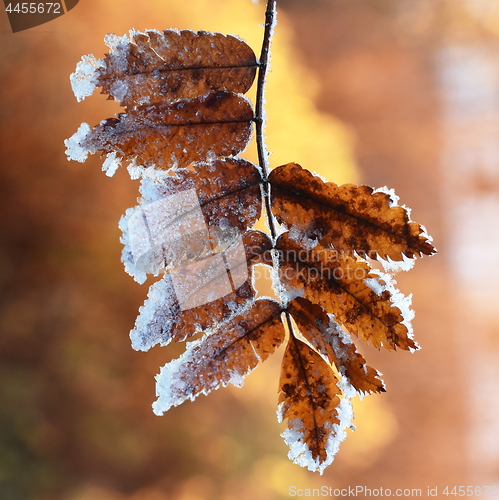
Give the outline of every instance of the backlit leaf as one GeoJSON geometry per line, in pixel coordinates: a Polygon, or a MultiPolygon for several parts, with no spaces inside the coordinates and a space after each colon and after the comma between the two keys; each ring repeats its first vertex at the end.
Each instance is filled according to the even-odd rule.
{"type": "Polygon", "coordinates": [[[385,392],[384,384],[380,379],[377,371],[366,364],[365,359],[357,351],[355,345],[348,336],[334,320],[332,316],[328,315],[321,306],[312,303],[306,299],[299,297],[289,303],[288,310],[295,321],[302,335],[313,347],[319,353],[326,357],[358,392],[362,393],[385,392]]]}
{"type": "Polygon", "coordinates": [[[164,177],[160,182],[153,182],[147,179],[143,180],[141,190],[143,197],[143,202],[149,203],[161,198],[189,189],[195,189],[204,215],[206,224],[211,227],[222,223],[226,227],[236,228],[243,231],[252,226],[261,215],[261,191],[259,186],[262,181],[261,173],[254,164],[242,158],[236,157],[215,160],[192,165],[190,169],[178,169],[173,176],[164,177]]]}
{"type": "MultiPolygon", "coordinates": [[[[215,329],[231,316],[239,312],[244,308],[248,308],[255,295],[251,278],[253,266],[261,262],[264,254],[271,246],[271,241],[265,233],[258,231],[249,231],[242,238],[247,259],[237,267],[230,268],[233,287],[236,275],[247,276],[243,283],[229,293],[213,301],[190,309],[182,310],[177,299],[174,285],[169,274],[151,286],[147,299],[141,308],[135,324],[135,328],[131,332],[132,345],[135,349],[146,351],[156,344],[167,345],[171,340],[182,341],[201,331],[209,332],[215,329]],[[243,266],[247,267],[241,270],[243,266]]],[[[221,278],[225,278],[227,273],[226,268],[219,269],[221,278]]],[[[213,281],[205,286],[214,288],[216,280],[216,276],[213,281]]],[[[203,293],[203,290],[196,289],[196,293],[203,293]]]]}
{"type": "Polygon", "coordinates": [[[405,323],[412,318],[408,305],[408,299],[392,288],[381,282],[378,275],[372,273],[367,262],[355,259],[347,255],[318,246],[307,250],[289,237],[289,233],[284,233],[279,238],[276,244],[281,261],[279,273],[282,283],[297,295],[302,295],[313,303],[319,304],[329,313],[334,314],[336,320],[348,331],[379,348],[383,346],[388,349],[400,348],[407,350],[418,349],[417,345],[410,336],[411,333],[405,323]]]}
{"type": "Polygon", "coordinates": [[[245,149],[250,139],[253,116],[253,111],[248,100],[242,96],[221,91],[200,97],[179,100],[174,102],[164,102],[137,107],[108,120],[102,122],[92,130],[85,124],[66,142],[68,158],[83,162],[89,154],[99,152],[108,154],[108,160],[113,163],[112,172],[125,158],[134,164],[166,170],[186,167],[194,162],[238,154],[245,149]]]}
{"type": "Polygon", "coordinates": [[[177,359],[164,366],[157,378],[157,400],[153,405],[154,412],[160,415],[171,407],[176,406],[189,399],[193,400],[201,393],[206,394],[230,383],[237,386],[241,386],[246,375],[256,368],[258,364],[268,358],[283,341],[285,333],[281,318],[282,307],[276,302],[266,299],[258,299],[251,307],[219,327],[216,331],[200,340],[190,343],[184,353],[177,359]]]}
{"type": "MultiPolygon", "coordinates": [[[[170,30],[148,30],[144,33],[131,31],[129,36],[118,37],[114,35],[107,35],[106,42],[110,48],[96,74],[96,85],[102,87],[102,92],[126,106],[144,105],[162,101],[196,97],[221,90],[236,93],[245,93],[251,86],[256,75],[257,62],[254,52],[245,42],[235,36],[218,33],[170,30]]],[[[78,80],[77,72],[72,79],[78,80]]]]}
{"type": "Polygon", "coordinates": [[[181,262],[187,258],[194,258],[213,253],[218,248],[223,251],[238,236],[254,224],[261,214],[261,174],[253,164],[240,158],[229,158],[193,165],[191,169],[182,169],[177,171],[175,176],[165,176],[159,183],[146,179],[142,179],[140,205],[127,211],[120,221],[120,227],[123,232],[122,241],[124,245],[122,257],[126,270],[140,282],[146,281],[146,273],[157,274],[163,267],[181,262]],[[180,210],[179,205],[184,195],[191,193],[191,204],[184,210],[180,210]]]}
{"type": "Polygon", "coordinates": [[[423,254],[432,255],[435,251],[423,227],[410,221],[408,210],[396,204],[396,200],[387,192],[375,192],[372,187],[347,184],[339,186],[331,182],[326,182],[293,162],[273,169],[269,177],[272,188],[272,209],[278,220],[295,233],[317,241],[324,247],[333,247],[337,250],[351,255],[355,252],[362,256],[366,255],[374,259],[378,256],[383,259],[402,260],[404,255],[410,259],[423,254]]]}
{"type": "Polygon", "coordinates": [[[344,439],[345,433],[340,424],[340,419],[348,420],[349,402],[340,399],[341,392],[337,385],[337,379],[331,367],[311,348],[291,335],[283,359],[280,381],[279,407],[278,414],[279,421],[287,420],[288,429],[282,434],[290,449],[289,458],[299,464],[313,470],[323,471],[332,461],[340,442],[344,439]]]}

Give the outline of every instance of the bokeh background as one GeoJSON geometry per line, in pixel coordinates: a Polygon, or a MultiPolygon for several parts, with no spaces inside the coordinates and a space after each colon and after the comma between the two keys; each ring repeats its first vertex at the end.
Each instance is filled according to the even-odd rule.
{"type": "MultiPolygon", "coordinates": [[[[230,387],[172,409],[163,417],[153,416],[154,378],[160,366],[179,354],[184,346],[171,346],[142,353],[131,350],[128,333],[148,290],[126,275],[120,262],[118,217],[137,200],[138,184],[120,170],[112,180],[103,175],[98,157],[81,164],[66,161],[63,142],[85,121],[93,125],[119,111],[116,104],[97,94],[77,104],[67,78],[83,54],[104,54],[103,35],[152,28],[189,28],[240,34],[258,53],[261,42],[264,4],[244,0],[137,1],[127,0],[82,0],[70,13],[39,27],[12,35],[5,12],[0,12],[0,499],[5,500],[271,500],[288,498],[289,487],[421,488],[425,498],[427,487],[499,485],[499,4],[494,0],[281,0],[268,91],[268,140],[273,167],[293,160],[337,183],[358,182],[394,188],[417,221],[426,225],[440,251],[438,256],[420,260],[411,272],[398,276],[401,291],[413,294],[415,335],[423,350],[414,354],[363,349],[368,361],[382,372],[389,392],[355,401],[357,431],[350,432],[334,462],[321,477],[289,462],[275,414],[281,351],[249,376],[242,390],[230,387]]],[[[255,157],[252,146],[244,156],[255,157]]]]}

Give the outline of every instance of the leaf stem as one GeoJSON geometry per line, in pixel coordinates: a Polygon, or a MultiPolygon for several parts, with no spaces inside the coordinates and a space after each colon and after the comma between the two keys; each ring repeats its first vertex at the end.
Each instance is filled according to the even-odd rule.
{"type": "MultiPolygon", "coordinates": [[[[276,223],[271,209],[269,176],[268,153],[265,142],[264,132],[265,126],[265,87],[270,55],[270,48],[276,20],[276,0],[268,0],[265,15],[265,27],[263,40],[259,63],[257,86],[255,119],[257,148],[259,164],[262,172],[263,180],[263,190],[265,203],[267,223],[270,230],[273,245],[272,254],[273,266],[278,268],[279,262],[275,246],[278,234],[277,235],[276,223]]],[[[291,336],[295,336],[289,313],[285,311],[289,331],[291,336]]],[[[286,303],[286,299],[282,293],[278,293],[280,299],[282,303],[286,303]]]]}
{"type": "Polygon", "coordinates": [[[287,324],[290,336],[296,338],[296,337],[290,315],[288,310],[285,310],[284,312],[286,319],[287,324]]]}

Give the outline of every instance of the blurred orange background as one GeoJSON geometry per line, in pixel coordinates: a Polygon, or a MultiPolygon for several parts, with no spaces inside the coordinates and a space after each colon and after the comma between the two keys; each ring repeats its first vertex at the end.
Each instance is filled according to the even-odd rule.
{"type": "MultiPolygon", "coordinates": [[[[420,260],[412,271],[398,277],[401,291],[413,294],[415,337],[423,349],[414,354],[362,349],[369,363],[382,372],[389,392],[354,402],[357,430],[349,433],[332,465],[320,476],[290,463],[275,415],[281,350],[249,376],[242,390],[230,387],[172,409],[164,417],[153,416],[154,378],[162,364],[179,355],[184,345],[152,349],[148,354],[131,350],[128,334],[148,289],[135,283],[123,270],[117,223],[122,213],[137,202],[138,186],[123,169],[111,180],[101,173],[101,159],[92,156],[84,165],[66,161],[63,143],[83,121],[93,125],[119,111],[116,104],[97,94],[77,104],[68,79],[82,55],[94,53],[99,59],[106,50],[103,40],[105,33],[125,34],[130,28],[185,28],[240,34],[258,54],[261,41],[264,5],[250,0],[178,1],[82,0],[71,12],[45,25],[12,35],[5,12],[0,13],[0,127],[1,195],[0,286],[0,498],[7,500],[269,500],[289,498],[289,488],[352,487],[420,489],[424,498],[428,487],[499,485],[499,176],[499,4],[486,0],[278,0],[279,15],[268,88],[268,138],[272,167],[293,160],[337,183],[357,182],[392,188],[412,210],[412,218],[426,226],[440,252],[437,256],[420,260]]],[[[244,156],[255,159],[253,145],[244,156]]]]}

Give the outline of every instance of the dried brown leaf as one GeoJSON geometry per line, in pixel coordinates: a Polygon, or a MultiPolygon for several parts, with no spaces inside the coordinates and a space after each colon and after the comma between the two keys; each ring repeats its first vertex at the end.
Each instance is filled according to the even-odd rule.
{"type": "Polygon", "coordinates": [[[87,155],[98,152],[107,153],[112,162],[120,163],[124,158],[143,167],[155,167],[166,170],[186,167],[194,162],[205,161],[214,157],[224,157],[238,154],[246,148],[251,136],[253,111],[248,100],[242,96],[221,91],[200,97],[137,107],[116,117],[104,121],[91,130],[84,127],[66,142],[70,158],[85,162],[87,155]]]}
{"type": "MultiPolygon", "coordinates": [[[[406,301],[399,293],[384,286],[379,280],[379,276],[372,273],[367,262],[354,259],[345,254],[329,250],[319,246],[307,250],[289,237],[289,233],[282,233],[276,244],[281,261],[279,273],[282,282],[288,289],[295,290],[297,295],[302,295],[313,303],[319,304],[329,313],[334,314],[336,320],[348,331],[358,336],[367,343],[371,343],[378,348],[382,346],[388,349],[400,348],[407,350],[417,349],[417,345],[412,339],[401,310],[391,302],[395,301],[405,307],[406,301]],[[379,294],[374,291],[373,286],[378,286],[379,294]]],[[[410,311],[404,311],[407,315],[410,311]]]]}
{"type": "Polygon", "coordinates": [[[119,37],[110,34],[106,39],[111,49],[97,73],[97,85],[102,87],[102,92],[126,106],[144,105],[164,101],[171,101],[182,98],[191,98],[222,90],[235,93],[245,93],[251,86],[256,75],[257,62],[254,52],[245,42],[235,36],[218,33],[170,30],[161,31],[149,30],[144,33],[132,31],[129,36],[119,37]]]}
{"type": "Polygon", "coordinates": [[[374,192],[372,187],[347,184],[340,186],[330,182],[326,182],[293,162],[273,169],[269,177],[272,188],[272,209],[279,222],[295,232],[319,242],[322,246],[329,247],[352,255],[354,251],[361,255],[373,258],[391,259],[397,261],[403,260],[403,256],[414,258],[423,254],[432,255],[435,251],[423,227],[416,223],[410,221],[408,211],[403,207],[397,206],[391,196],[384,192],[374,192]]]}
{"type": "Polygon", "coordinates": [[[157,393],[159,397],[153,406],[155,413],[160,414],[188,399],[194,400],[201,393],[205,394],[222,386],[226,386],[230,383],[241,387],[245,376],[271,355],[284,340],[285,332],[281,317],[282,308],[277,302],[266,299],[258,299],[251,307],[219,327],[215,332],[198,341],[190,343],[182,356],[164,366],[157,378],[157,393]]]}
{"type": "MultiPolygon", "coordinates": [[[[260,231],[249,231],[243,237],[243,242],[246,253],[246,264],[248,267],[248,279],[242,286],[238,288],[232,293],[208,304],[188,310],[182,312],[177,319],[172,331],[172,338],[176,341],[181,341],[190,337],[199,331],[205,331],[214,327],[225,320],[236,311],[246,304],[248,300],[254,298],[255,292],[251,283],[251,275],[253,266],[262,262],[265,254],[273,245],[267,234],[260,231]]],[[[238,272],[238,269],[233,268],[230,270],[231,276],[238,272]]]]}
{"type": "Polygon", "coordinates": [[[385,392],[384,384],[379,377],[379,373],[373,368],[367,365],[365,360],[361,354],[357,352],[355,345],[342,330],[339,324],[335,322],[333,318],[326,313],[322,307],[299,296],[288,304],[288,311],[295,321],[301,333],[307,342],[320,354],[326,357],[330,363],[335,366],[340,374],[345,377],[356,390],[361,393],[385,392]]]}
{"type": "Polygon", "coordinates": [[[122,242],[125,244],[122,257],[126,270],[140,282],[146,281],[146,273],[157,274],[162,268],[177,264],[187,259],[193,259],[223,251],[244,231],[253,225],[260,218],[261,208],[261,174],[254,164],[240,158],[229,158],[206,163],[197,163],[190,169],[182,169],[177,171],[175,176],[166,176],[160,183],[143,178],[141,186],[142,197],[139,206],[129,210],[119,223],[123,233],[122,242]],[[191,205],[186,209],[179,208],[182,204],[180,198],[190,192],[191,205]],[[140,259],[134,249],[141,248],[140,259]]]}
{"type": "Polygon", "coordinates": [[[144,195],[144,202],[151,202],[163,197],[172,195],[188,189],[195,189],[198,197],[200,206],[208,227],[222,225],[244,231],[253,225],[260,216],[262,207],[260,186],[262,179],[259,169],[252,163],[242,158],[237,157],[213,160],[207,163],[199,163],[192,165],[191,169],[180,169],[175,172],[175,176],[166,177],[160,182],[154,184],[146,181],[148,192],[152,186],[155,195],[144,195]]]}
{"type": "MultiPolygon", "coordinates": [[[[201,331],[212,331],[237,312],[247,308],[254,298],[255,294],[252,284],[252,267],[262,261],[263,256],[272,244],[268,236],[260,231],[249,231],[242,237],[246,256],[246,262],[233,267],[229,270],[234,290],[226,295],[215,300],[190,309],[182,310],[177,299],[174,285],[169,274],[151,286],[149,291],[148,298],[142,307],[131,334],[132,344],[135,349],[146,351],[156,344],[165,345],[169,344],[171,340],[180,341],[187,339],[201,331]],[[236,274],[241,276],[241,270],[243,275],[247,274],[247,278],[240,287],[234,288],[236,274]],[[244,264],[247,269],[240,269],[244,264]]],[[[216,288],[218,280],[225,279],[227,275],[225,268],[219,270],[219,274],[213,277],[212,281],[192,292],[204,294],[204,289],[216,288]]]]}
{"type": "Polygon", "coordinates": [[[337,379],[331,367],[311,348],[291,335],[283,359],[280,381],[279,407],[278,416],[280,421],[287,419],[288,428],[283,435],[291,450],[289,457],[301,465],[307,465],[312,470],[321,470],[332,461],[332,456],[337,446],[336,441],[343,439],[337,433],[340,422],[338,408],[340,404],[340,390],[337,385],[337,379]]]}

